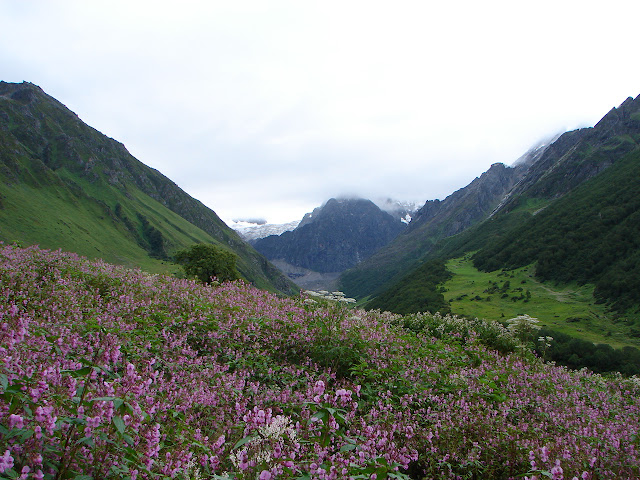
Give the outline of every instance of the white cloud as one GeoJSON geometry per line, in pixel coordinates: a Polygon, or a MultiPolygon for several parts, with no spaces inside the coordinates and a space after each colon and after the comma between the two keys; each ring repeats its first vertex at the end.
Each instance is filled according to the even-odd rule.
{"type": "Polygon", "coordinates": [[[416,199],[442,198],[467,183],[497,161],[511,163],[536,141],[559,130],[590,125],[627,97],[640,94],[640,66],[636,59],[636,26],[640,5],[637,1],[542,0],[528,3],[501,0],[442,2],[408,1],[389,2],[363,1],[188,1],[182,2],[144,1],[0,0],[0,54],[4,81],[32,81],[75,111],[90,125],[124,143],[138,159],[160,170],[225,218],[262,216],[270,219],[293,220],[331,196],[345,192],[416,199]]]}

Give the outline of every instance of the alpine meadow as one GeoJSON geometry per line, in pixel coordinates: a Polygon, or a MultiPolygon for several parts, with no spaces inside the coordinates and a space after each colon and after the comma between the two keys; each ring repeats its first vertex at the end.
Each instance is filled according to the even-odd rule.
{"type": "Polygon", "coordinates": [[[45,480],[162,479],[308,480],[549,479],[553,480],[640,479],[640,97],[628,99],[593,127],[568,132],[528,152],[512,166],[494,164],[466,187],[397,218],[365,199],[330,199],[290,232],[247,242],[212,211],[157,171],[136,160],[122,144],[99,133],[36,85],[0,82],[0,478],[45,480]],[[270,262],[330,277],[336,288],[311,292],[270,262]]]}

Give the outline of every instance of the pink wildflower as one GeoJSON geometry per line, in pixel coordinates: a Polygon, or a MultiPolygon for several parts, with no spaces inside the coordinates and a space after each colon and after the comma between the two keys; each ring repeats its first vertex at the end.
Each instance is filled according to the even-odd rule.
{"type": "Polygon", "coordinates": [[[10,469],[14,466],[14,460],[12,456],[11,455],[9,450],[6,450],[4,454],[0,457],[0,473],[3,473],[5,470],[10,469]]]}
{"type": "Polygon", "coordinates": [[[560,465],[560,461],[556,459],[555,466],[551,468],[550,473],[552,474],[552,478],[555,480],[561,480],[564,478],[563,475],[563,470],[560,465]]]}
{"type": "Polygon", "coordinates": [[[547,462],[548,460],[548,458],[549,450],[547,446],[543,446],[541,450],[542,453],[541,458],[542,462],[547,462]]]}
{"type": "Polygon", "coordinates": [[[324,393],[325,389],[325,385],[324,381],[320,380],[318,380],[315,384],[314,389],[314,393],[317,395],[321,395],[324,393]]]}
{"type": "Polygon", "coordinates": [[[15,428],[22,429],[24,426],[24,420],[22,416],[14,414],[10,414],[8,421],[9,428],[15,428]]]}

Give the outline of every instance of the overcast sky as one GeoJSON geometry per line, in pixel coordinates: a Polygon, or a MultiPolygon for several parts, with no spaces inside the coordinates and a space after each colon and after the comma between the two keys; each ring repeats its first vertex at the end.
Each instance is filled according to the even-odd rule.
{"type": "Polygon", "coordinates": [[[0,0],[0,81],[35,83],[75,112],[86,123],[121,142],[142,162],[159,170],[225,219],[261,217],[273,223],[295,220],[333,196],[350,195],[420,201],[446,197],[498,162],[511,164],[533,144],[560,131],[593,125],[613,107],[640,93],[640,62],[638,58],[639,0],[542,0],[360,1],[256,0],[196,1],[0,0]]]}

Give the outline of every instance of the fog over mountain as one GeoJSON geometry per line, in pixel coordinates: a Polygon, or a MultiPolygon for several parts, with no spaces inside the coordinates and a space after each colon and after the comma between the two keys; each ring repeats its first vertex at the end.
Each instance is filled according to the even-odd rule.
{"type": "Polygon", "coordinates": [[[3,81],[32,82],[77,113],[89,125],[124,144],[137,159],[162,172],[226,221],[260,217],[273,224],[298,220],[331,197],[347,196],[374,199],[383,196],[418,202],[445,198],[496,163],[510,164],[536,142],[557,132],[594,124],[607,109],[638,93],[637,31],[640,3],[635,0],[598,2],[541,0],[535,3],[500,0],[447,2],[292,2],[287,0],[226,2],[197,0],[184,3],[114,0],[107,5],[81,0],[30,2],[0,0],[0,55],[3,81]]]}

